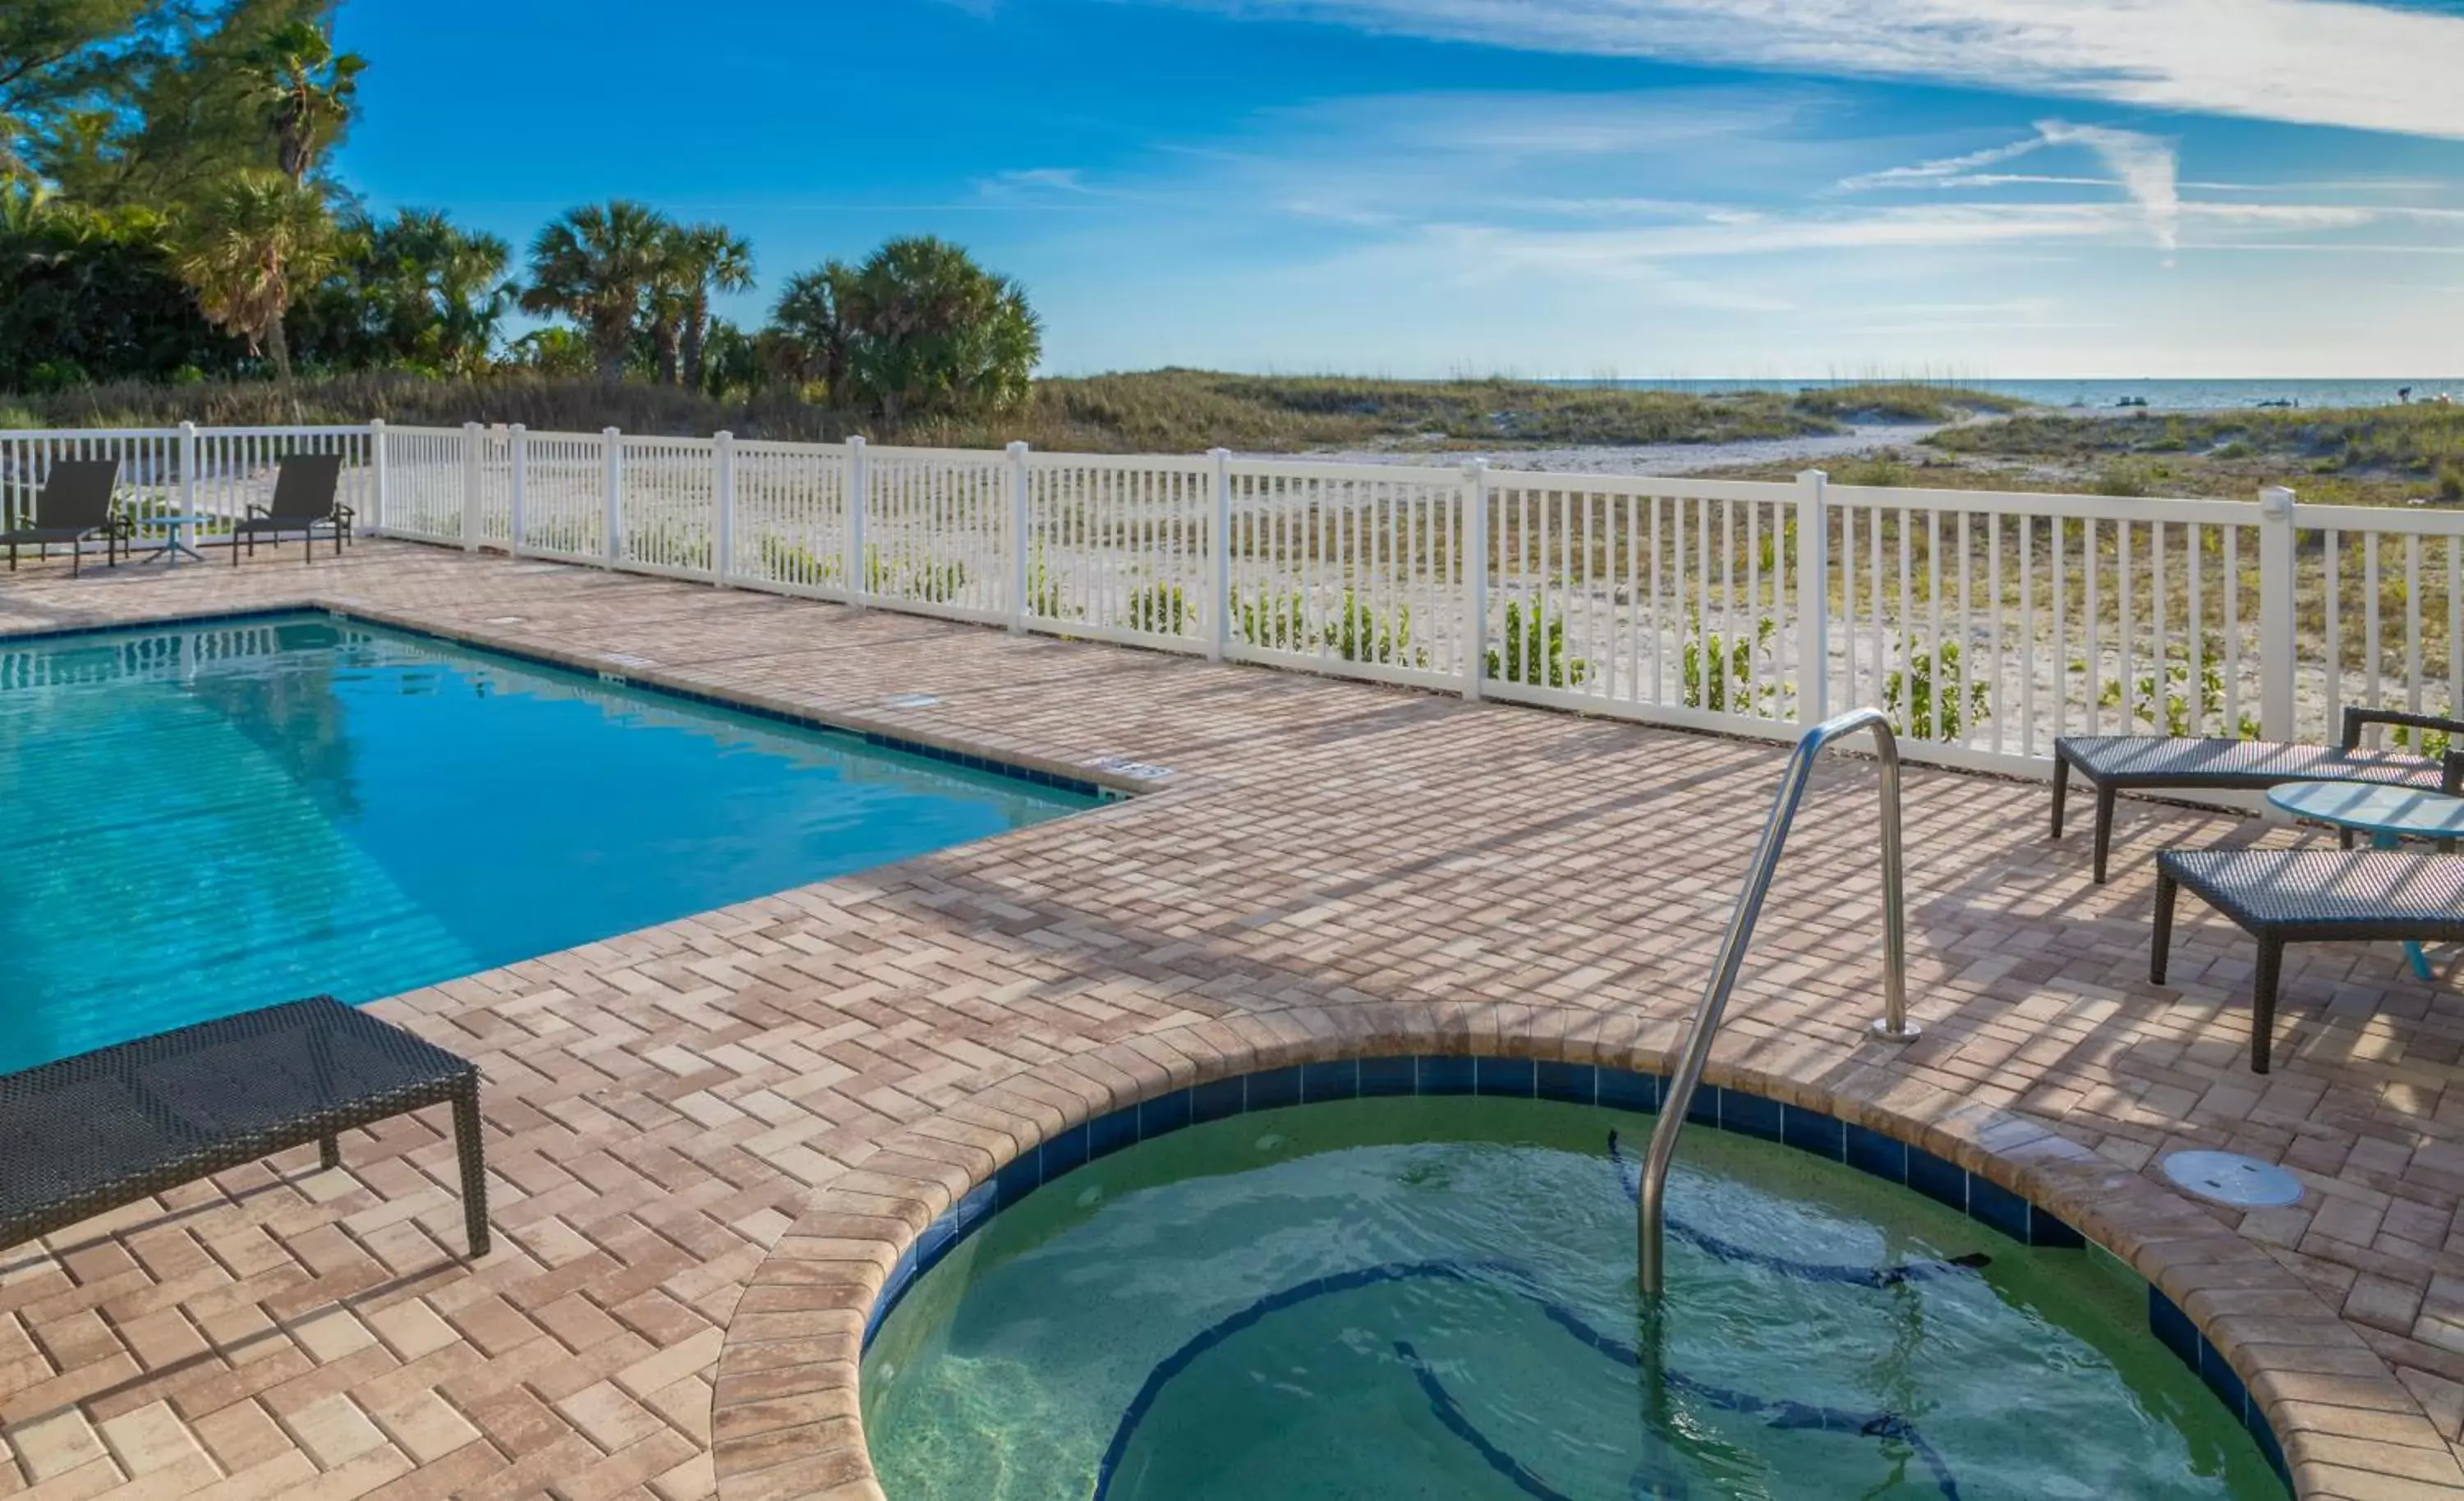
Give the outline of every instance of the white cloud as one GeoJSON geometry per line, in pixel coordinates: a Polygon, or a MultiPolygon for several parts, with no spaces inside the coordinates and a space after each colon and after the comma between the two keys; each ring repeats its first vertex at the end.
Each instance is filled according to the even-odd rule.
{"type": "Polygon", "coordinates": [[[1841,180],[1839,189],[1852,192],[1880,188],[1969,185],[1981,181],[1977,168],[1998,164],[2042,148],[2047,142],[2041,133],[2010,143],[1914,164],[1863,172],[1841,180]]]}
{"type": "Polygon", "coordinates": [[[2130,212],[2119,204],[2007,205],[1973,204],[1767,218],[1749,224],[1702,223],[1645,228],[1556,230],[1497,226],[1434,226],[1431,229],[1460,246],[1476,246],[1498,260],[1535,270],[1574,271],[1665,260],[1778,254],[1804,251],[2032,245],[2055,241],[2110,241],[2132,228],[2130,212]]]}
{"type": "Polygon", "coordinates": [[[2449,138],[2464,138],[2457,79],[2464,76],[2464,15],[2336,0],[1176,0],[1238,14],[1284,14],[1343,22],[1381,32],[1520,49],[1641,56],[1822,76],[1913,78],[1959,86],[2092,98],[2138,106],[2449,138]]]}
{"type": "Polygon", "coordinates": [[[2118,178],[2145,215],[2159,246],[2169,253],[2178,246],[2181,206],[2175,150],[2169,142],[2138,132],[2041,120],[2035,128],[2048,145],[2079,144],[2094,152],[2118,178]]]}
{"type": "Polygon", "coordinates": [[[1958,156],[1854,175],[1837,185],[1841,191],[1854,192],[1884,188],[1969,188],[2014,185],[2117,185],[2124,189],[2140,208],[2158,246],[2169,253],[2178,246],[2181,207],[2176,150],[2168,141],[2137,132],[2041,120],[2033,137],[1958,156]],[[1976,172],[1975,168],[1999,164],[2042,149],[2076,146],[2093,153],[2112,175],[2108,178],[1976,172]]]}
{"type": "Polygon", "coordinates": [[[1025,188],[1042,188],[1071,192],[1089,192],[1084,182],[1081,170],[1074,168],[1033,168],[1000,173],[994,182],[1003,185],[1025,188]]]}

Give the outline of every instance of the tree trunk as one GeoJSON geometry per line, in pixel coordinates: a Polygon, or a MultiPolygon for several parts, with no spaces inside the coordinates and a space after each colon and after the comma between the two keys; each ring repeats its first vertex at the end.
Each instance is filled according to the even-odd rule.
{"type": "Polygon", "coordinates": [[[590,342],[600,382],[610,387],[621,382],[631,340],[630,322],[620,323],[609,321],[594,323],[591,330],[590,342]]]}
{"type": "Polygon", "coordinates": [[[277,310],[273,315],[265,330],[264,342],[267,355],[273,365],[277,380],[287,383],[292,378],[292,369],[282,311],[277,310]]]}
{"type": "Polygon", "coordinates": [[[676,320],[662,318],[654,326],[653,335],[655,353],[655,381],[662,385],[677,384],[679,370],[679,332],[676,320]]]}
{"type": "Polygon", "coordinates": [[[684,382],[689,389],[698,392],[704,387],[707,327],[709,313],[707,298],[697,298],[686,315],[681,340],[681,360],[684,382]]]}

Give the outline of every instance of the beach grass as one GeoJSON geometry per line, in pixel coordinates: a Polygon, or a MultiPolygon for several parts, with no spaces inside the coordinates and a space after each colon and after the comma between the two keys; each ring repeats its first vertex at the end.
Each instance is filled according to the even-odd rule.
{"type": "Polygon", "coordinates": [[[2117,485],[2139,483],[2137,490],[2098,487],[2104,493],[2237,493],[2278,483],[2318,500],[2347,499],[2365,503],[2420,498],[2448,503],[2464,501],[2464,406],[2426,403],[2349,409],[2083,417],[2030,412],[1998,423],[1965,425],[1932,434],[1925,444],[1947,454],[2091,472],[2117,485]]]}
{"type": "Polygon", "coordinates": [[[828,442],[859,432],[876,441],[935,446],[994,447],[1020,439],[1049,451],[1191,453],[1221,446],[1250,453],[1389,448],[1440,454],[1523,447],[1715,443],[1840,433],[1854,422],[1947,423],[1977,412],[2009,412],[2019,404],[1991,394],[1909,382],[1711,394],[1500,379],[1419,381],[1324,376],[1264,376],[1171,369],[1036,381],[1027,405],[1014,413],[890,424],[776,391],[722,402],[670,387],[544,380],[517,373],[460,381],[385,372],[275,382],[115,383],[0,399],[0,425],[67,427],[357,423],[375,417],[401,425],[519,423],[536,431],[595,432],[609,425],[639,434],[691,436],[727,429],[743,438],[828,442]]]}

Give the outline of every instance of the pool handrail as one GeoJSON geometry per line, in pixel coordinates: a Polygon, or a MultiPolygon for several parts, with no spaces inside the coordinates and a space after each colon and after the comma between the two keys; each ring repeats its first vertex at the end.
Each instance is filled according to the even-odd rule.
{"type": "Polygon", "coordinates": [[[1885,1014],[1870,1027],[1874,1036],[1903,1044],[1920,1034],[1905,1015],[1905,955],[1901,809],[1901,766],[1895,735],[1881,711],[1867,707],[1836,716],[1802,731],[1790,758],[1720,946],[1706,988],[1663,1096],[1642,1165],[1639,1190],[1638,1266],[1639,1287],[1646,1301],[1656,1301],[1664,1291],[1663,1230],[1665,1182],[1675,1149],[1792,825],[1821,750],[1833,742],[1864,729],[1872,732],[1881,769],[1881,806],[1885,951],[1885,1014]]]}

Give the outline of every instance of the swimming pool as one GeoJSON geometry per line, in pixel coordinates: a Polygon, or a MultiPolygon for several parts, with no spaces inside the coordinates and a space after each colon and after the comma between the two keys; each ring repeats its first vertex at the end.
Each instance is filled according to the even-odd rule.
{"type": "Polygon", "coordinates": [[[1709,1129],[1689,1133],[1670,1186],[1670,1294],[1655,1326],[1635,1298],[1632,1164],[1653,1116],[1529,1098],[1414,1097],[1244,1109],[1156,1136],[1091,1162],[1089,1127],[1055,1139],[1028,1179],[997,1179],[962,1240],[946,1218],[922,1243],[941,1258],[890,1292],[863,1361],[865,1435],[890,1501],[1469,1498],[1473,1501],[1706,1501],[1713,1497],[2281,1501],[2287,1490],[2251,1429],[2150,1332],[2151,1293],[2130,1273],[2010,1195],[2024,1240],[1815,1152],[1709,1129]]]}
{"type": "Polygon", "coordinates": [[[1067,815],[1098,802],[1095,788],[1029,780],[318,613],[0,642],[0,1072],[239,1010],[324,991],[358,1003],[1067,815]]]}

